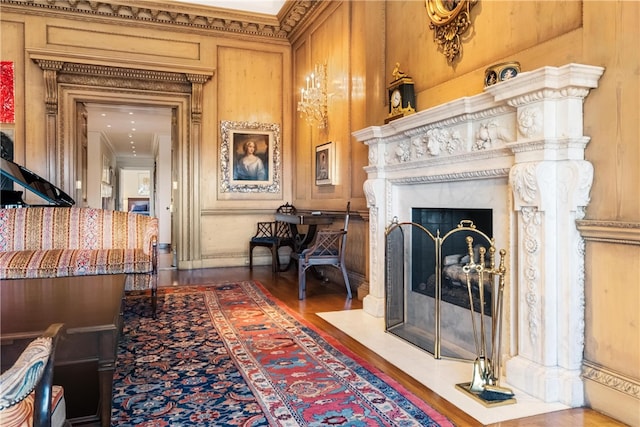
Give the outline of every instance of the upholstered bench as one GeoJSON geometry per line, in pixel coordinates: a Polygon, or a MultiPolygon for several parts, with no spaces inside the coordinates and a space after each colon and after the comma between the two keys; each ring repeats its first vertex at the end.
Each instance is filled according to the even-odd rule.
{"type": "Polygon", "coordinates": [[[125,212],[90,208],[46,207],[28,207],[26,208],[0,209],[0,279],[46,278],[85,275],[137,273],[157,274],[157,252],[158,222],[157,218],[125,212]]]}

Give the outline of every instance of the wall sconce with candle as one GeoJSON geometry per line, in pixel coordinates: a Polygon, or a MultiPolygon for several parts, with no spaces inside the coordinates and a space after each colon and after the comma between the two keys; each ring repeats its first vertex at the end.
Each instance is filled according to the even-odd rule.
{"type": "Polygon", "coordinates": [[[311,125],[315,125],[319,128],[325,128],[327,124],[327,81],[326,70],[327,66],[324,64],[316,64],[313,73],[306,77],[306,87],[301,89],[301,98],[298,104],[297,110],[305,115],[306,121],[311,125]]]}

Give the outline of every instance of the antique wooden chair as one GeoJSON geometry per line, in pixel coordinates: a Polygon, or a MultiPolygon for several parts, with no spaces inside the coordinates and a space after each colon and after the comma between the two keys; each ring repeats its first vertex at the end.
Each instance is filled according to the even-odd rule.
{"type": "MultiPolygon", "coordinates": [[[[292,234],[290,224],[280,221],[270,221],[268,222],[258,222],[255,235],[250,240],[250,245],[249,253],[250,261],[249,265],[251,269],[253,265],[253,249],[256,247],[265,247],[269,248],[272,254],[272,269],[274,273],[280,270],[279,249],[283,247],[290,247],[293,251],[294,245],[294,238],[292,234]]],[[[295,214],[297,209],[292,205],[288,203],[277,208],[277,213],[291,214],[295,214]]]]}
{"type": "Polygon", "coordinates": [[[43,335],[31,342],[21,354],[16,362],[5,372],[0,377],[0,423],[3,427],[18,426],[31,426],[35,427],[54,426],[66,426],[70,425],[66,419],[66,410],[63,391],[62,387],[52,385],[55,350],[60,335],[65,325],[59,323],[50,325],[43,335]]]}
{"type": "Polygon", "coordinates": [[[306,273],[307,269],[317,266],[331,266],[341,270],[346,286],[348,298],[352,299],[352,294],[345,263],[345,254],[350,213],[350,201],[347,206],[344,222],[344,227],[341,229],[326,229],[318,231],[311,246],[299,253],[292,253],[292,257],[297,261],[298,269],[299,300],[305,299],[306,287],[306,273]]]}

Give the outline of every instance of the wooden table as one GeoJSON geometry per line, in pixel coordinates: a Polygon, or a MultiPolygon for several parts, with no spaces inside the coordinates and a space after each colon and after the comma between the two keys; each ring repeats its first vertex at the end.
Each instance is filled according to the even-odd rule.
{"type": "Polygon", "coordinates": [[[66,329],[59,342],[55,353],[54,383],[64,386],[68,420],[73,424],[110,426],[112,398],[112,383],[116,360],[119,335],[121,331],[125,275],[101,275],[97,276],[82,276],[48,279],[3,280],[0,284],[1,301],[0,340],[3,371],[10,367],[30,342],[43,333],[51,323],[64,323],[66,329]]]}

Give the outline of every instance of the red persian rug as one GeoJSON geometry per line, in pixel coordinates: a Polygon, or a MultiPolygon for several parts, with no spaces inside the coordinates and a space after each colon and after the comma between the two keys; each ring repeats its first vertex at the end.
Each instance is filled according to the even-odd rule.
{"type": "Polygon", "coordinates": [[[198,425],[341,426],[453,426],[449,420],[374,367],[369,365],[331,337],[306,322],[270,295],[258,282],[245,281],[210,285],[161,289],[157,320],[145,317],[139,297],[125,314],[125,329],[119,351],[114,388],[114,405],[112,425],[198,425]],[[176,346],[176,356],[169,355],[176,346]]]}

